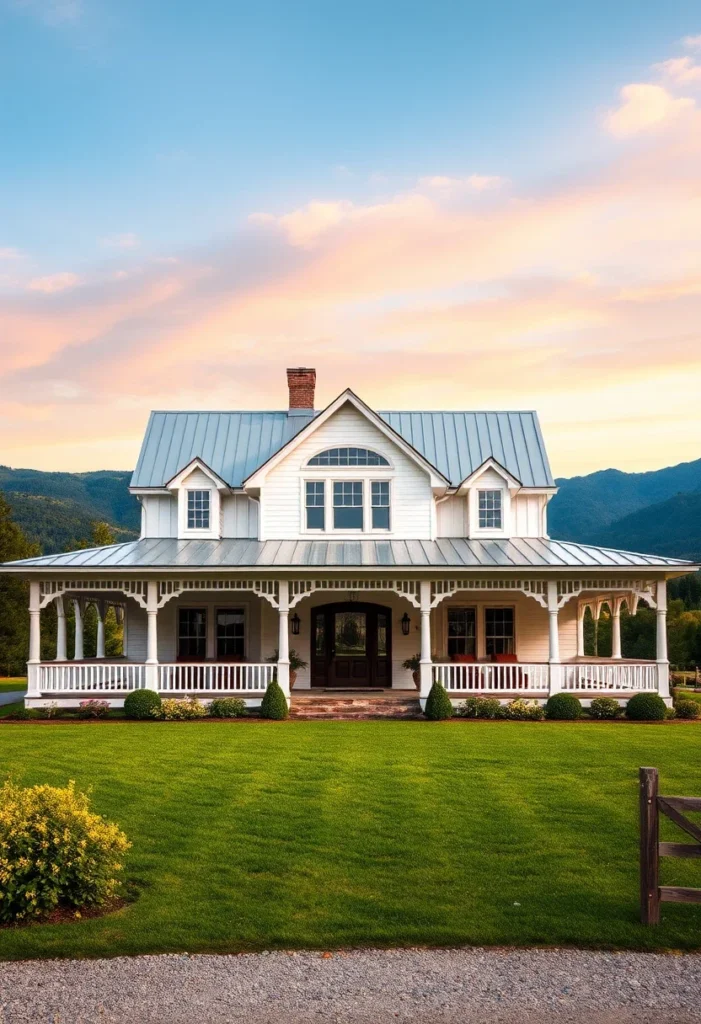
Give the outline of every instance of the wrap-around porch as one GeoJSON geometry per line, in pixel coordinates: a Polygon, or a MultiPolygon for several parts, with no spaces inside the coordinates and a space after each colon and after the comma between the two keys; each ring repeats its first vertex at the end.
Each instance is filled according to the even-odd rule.
{"type": "Polygon", "coordinates": [[[434,680],[443,684],[454,701],[473,694],[542,699],[563,689],[588,699],[602,692],[623,698],[644,689],[669,698],[665,578],[628,574],[603,578],[561,573],[536,576],[475,574],[458,578],[437,575],[435,568],[425,576],[327,574],[311,579],[297,576],[161,575],[157,578],[108,578],[86,573],[67,578],[54,577],[30,581],[30,650],[27,701],[36,705],[56,701],[69,704],[95,696],[119,705],[128,691],[151,688],[164,695],[241,696],[249,705],[257,705],[273,678],[284,691],[310,694],[330,688],[412,692],[424,701],[434,680]],[[656,661],[633,660],[622,657],[620,617],[624,606],[633,615],[641,600],[657,611],[656,661]],[[596,618],[607,607],[612,623],[612,657],[585,657],[584,620],[587,609],[596,618]],[[122,658],[105,658],[104,616],[111,604],[124,619],[124,648],[122,658]],[[53,602],[56,609],[56,659],[41,661],[41,612],[53,602]],[[94,656],[85,657],[83,623],[86,607],[95,606],[98,622],[94,656]],[[72,652],[67,651],[67,614],[70,606],[74,622],[72,652]]]}

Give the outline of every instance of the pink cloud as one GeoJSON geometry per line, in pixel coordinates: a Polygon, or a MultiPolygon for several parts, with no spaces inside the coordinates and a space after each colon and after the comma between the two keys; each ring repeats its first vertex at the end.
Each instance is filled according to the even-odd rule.
{"type": "Polygon", "coordinates": [[[52,294],[76,287],[80,282],[79,276],[73,273],[66,272],[40,277],[31,279],[27,285],[28,290],[48,294],[52,294]]]}
{"type": "Polygon", "coordinates": [[[609,133],[622,138],[662,127],[695,109],[695,101],[687,97],[675,97],[662,86],[649,83],[632,83],[623,87],[620,92],[620,106],[608,112],[605,123],[609,133]]]}

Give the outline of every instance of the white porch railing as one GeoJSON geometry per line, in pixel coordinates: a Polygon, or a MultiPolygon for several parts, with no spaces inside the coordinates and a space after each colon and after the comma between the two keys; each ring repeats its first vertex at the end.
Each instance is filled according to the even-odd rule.
{"type": "Polygon", "coordinates": [[[581,663],[562,666],[563,679],[562,688],[569,691],[657,691],[659,687],[658,666],[654,663],[581,663]]]}
{"type": "Polygon", "coordinates": [[[64,692],[99,692],[116,691],[125,692],[145,687],[145,668],[144,664],[122,663],[109,663],[97,661],[93,663],[52,663],[39,665],[39,690],[43,692],[57,693],[64,692]]]}
{"type": "Polygon", "coordinates": [[[545,664],[505,664],[449,663],[433,665],[433,679],[441,684],[449,691],[482,692],[543,692],[548,690],[549,682],[549,666],[545,664]]]}
{"type": "Polygon", "coordinates": [[[272,680],[276,671],[276,665],[269,663],[174,663],[158,665],[158,692],[183,692],[214,691],[247,693],[252,691],[257,692],[264,692],[272,680]]]}

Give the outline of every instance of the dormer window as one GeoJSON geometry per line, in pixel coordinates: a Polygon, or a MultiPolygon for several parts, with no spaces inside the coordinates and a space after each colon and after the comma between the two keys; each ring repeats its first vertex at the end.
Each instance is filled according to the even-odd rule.
{"type": "Polygon", "coordinates": [[[369,449],[356,447],[339,447],[325,450],[312,457],[308,462],[309,466],[339,467],[344,466],[354,467],[361,466],[388,466],[389,462],[385,457],[369,449]]]}
{"type": "Polygon", "coordinates": [[[202,530],[210,530],[211,494],[210,490],[187,490],[187,529],[202,530]]]}
{"type": "Polygon", "coordinates": [[[500,530],[503,529],[503,503],[502,499],[503,493],[501,489],[490,489],[488,490],[479,490],[478,495],[479,500],[478,509],[478,524],[480,529],[500,530]]]}

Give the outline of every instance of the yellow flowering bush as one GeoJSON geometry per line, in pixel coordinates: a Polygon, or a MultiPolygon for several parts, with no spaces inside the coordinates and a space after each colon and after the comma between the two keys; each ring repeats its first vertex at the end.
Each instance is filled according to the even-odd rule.
{"type": "Polygon", "coordinates": [[[88,796],[75,790],[73,781],[65,789],[42,784],[24,788],[10,780],[0,788],[0,923],[20,922],[39,918],[58,908],[84,908],[104,905],[117,894],[123,856],[130,846],[126,836],[117,825],[90,811],[88,796]]]}
{"type": "Polygon", "coordinates": [[[185,698],[166,698],[162,700],[160,708],[152,710],[152,716],[170,721],[190,720],[204,717],[207,713],[207,709],[195,696],[185,698]]]}

